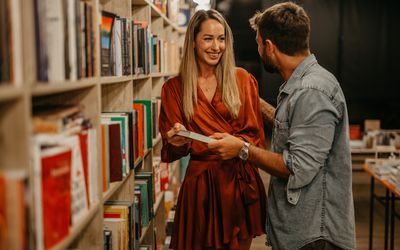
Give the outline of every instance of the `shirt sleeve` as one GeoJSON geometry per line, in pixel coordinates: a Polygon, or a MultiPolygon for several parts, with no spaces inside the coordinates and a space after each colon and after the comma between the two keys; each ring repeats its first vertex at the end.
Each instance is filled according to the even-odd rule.
{"type": "Polygon", "coordinates": [[[329,97],[319,90],[313,89],[302,89],[294,94],[298,96],[290,103],[289,110],[289,122],[290,126],[288,138],[288,149],[283,151],[283,157],[286,165],[291,173],[288,180],[287,187],[287,191],[299,189],[309,184],[313,179],[321,168],[324,166],[330,152],[335,133],[335,128],[340,118],[340,114],[329,97]]]}
{"type": "Polygon", "coordinates": [[[177,122],[185,125],[183,114],[181,98],[178,91],[172,86],[172,82],[166,82],[163,86],[161,96],[161,106],[159,120],[159,127],[163,145],[161,151],[161,160],[165,162],[172,162],[179,159],[184,156],[188,154],[190,150],[190,143],[180,147],[177,147],[169,143],[168,143],[166,134],[173,126],[177,122]]]}

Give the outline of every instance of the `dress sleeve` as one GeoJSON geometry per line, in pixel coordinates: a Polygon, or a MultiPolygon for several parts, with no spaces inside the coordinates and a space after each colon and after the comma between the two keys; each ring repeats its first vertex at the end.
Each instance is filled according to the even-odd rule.
{"type": "MultiPolygon", "coordinates": [[[[260,107],[259,95],[258,88],[258,83],[254,76],[248,73],[246,77],[241,84],[240,91],[242,91],[241,95],[243,98],[241,99],[242,105],[239,115],[239,119],[243,119],[242,124],[239,130],[234,133],[234,136],[240,137],[246,141],[256,146],[260,147],[265,148],[265,137],[264,132],[262,115],[260,107]]],[[[242,79],[237,79],[239,81],[242,79]]]]}
{"type": "Polygon", "coordinates": [[[183,116],[182,103],[182,99],[178,88],[174,88],[173,83],[174,80],[168,80],[163,86],[161,96],[161,107],[159,119],[159,127],[163,145],[161,151],[161,157],[162,161],[167,162],[172,162],[188,154],[190,150],[190,143],[180,147],[174,146],[167,142],[166,134],[173,126],[177,122],[182,124],[186,126],[186,121],[183,116]]]}

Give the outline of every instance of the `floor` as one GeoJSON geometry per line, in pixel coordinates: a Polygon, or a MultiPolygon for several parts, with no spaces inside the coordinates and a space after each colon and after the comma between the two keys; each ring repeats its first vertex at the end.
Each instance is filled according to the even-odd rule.
{"type": "MultiPolygon", "coordinates": [[[[366,173],[362,172],[353,172],[353,191],[355,211],[356,229],[356,239],[357,249],[361,250],[368,249],[369,229],[369,215],[370,179],[366,173]]],[[[371,249],[384,249],[384,207],[376,202],[375,203],[374,229],[373,248],[371,249]]],[[[251,246],[251,250],[270,250],[271,248],[265,246],[264,242],[265,240],[265,236],[261,236],[254,239],[251,246]]],[[[395,250],[400,250],[400,220],[396,220],[395,233],[395,250]]],[[[268,184],[269,175],[262,172],[260,172],[266,188],[268,184]]],[[[376,191],[383,195],[385,191],[379,184],[376,184],[376,191]]],[[[397,210],[396,208],[397,213],[400,213],[400,203],[398,200],[396,204],[397,210]]]]}

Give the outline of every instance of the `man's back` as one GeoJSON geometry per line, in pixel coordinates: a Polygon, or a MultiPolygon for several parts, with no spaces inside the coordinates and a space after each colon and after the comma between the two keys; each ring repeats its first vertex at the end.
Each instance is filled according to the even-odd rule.
{"type": "Polygon", "coordinates": [[[320,66],[312,54],[299,64],[288,81],[281,86],[275,116],[272,146],[273,151],[283,154],[284,161],[291,173],[288,180],[272,177],[270,182],[268,209],[269,215],[267,230],[268,240],[279,249],[297,249],[319,238],[327,240],[344,249],[354,249],[354,214],[351,183],[351,162],[348,135],[348,123],[347,110],[343,93],[335,77],[320,66]]]}

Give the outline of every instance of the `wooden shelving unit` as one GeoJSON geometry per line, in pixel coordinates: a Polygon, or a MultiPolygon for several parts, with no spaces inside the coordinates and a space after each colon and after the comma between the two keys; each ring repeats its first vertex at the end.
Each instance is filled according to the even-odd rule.
{"type": "MultiPolygon", "coordinates": [[[[109,111],[132,111],[132,100],[137,99],[149,99],[161,95],[161,88],[166,79],[178,74],[177,69],[173,72],[167,73],[154,73],[137,75],[133,74],[119,77],[115,76],[102,77],[100,61],[100,36],[99,27],[101,20],[101,11],[104,10],[131,20],[146,20],[149,25],[149,32],[167,41],[173,41],[182,46],[184,37],[184,30],[170,21],[154,4],[146,0],[84,0],[91,3],[93,7],[93,25],[95,37],[95,47],[93,52],[95,56],[94,76],[73,81],[49,82],[38,82],[37,77],[37,66],[35,22],[35,0],[14,0],[19,2],[17,11],[21,23],[17,25],[21,30],[20,41],[14,44],[21,44],[19,50],[22,56],[19,72],[20,76],[13,82],[0,84],[0,170],[11,169],[22,169],[26,171],[30,179],[33,175],[33,167],[31,161],[31,141],[32,113],[38,105],[77,104],[84,106],[83,114],[90,119],[94,128],[99,132],[101,127],[101,113],[109,111]]],[[[102,181],[101,170],[96,178],[99,184],[97,197],[98,201],[92,205],[87,213],[79,223],[73,226],[67,238],[57,244],[53,249],[103,249],[103,204],[110,200],[122,200],[133,201],[134,195],[135,171],[152,171],[153,157],[160,154],[161,143],[161,135],[153,140],[154,147],[146,151],[144,157],[136,160],[134,170],[120,182],[113,183],[107,192],[102,193],[102,181]]],[[[160,232],[165,231],[161,218],[165,217],[162,211],[164,192],[157,197],[155,205],[156,215],[147,228],[138,230],[142,230],[141,243],[154,245],[154,228],[162,236],[160,232]]],[[[33,192],[29,192],[29,199],[30,203],[28,224],[29,234],[28,245],[30,249],[36,249],[35,240],[35,218],[33,210],[35,201],[33,192]]],[[[101,168],[101,146],[97,145],[99,170],[101,168]]],[[[97,141],[101,142],[101,135],[97,132],[97,141]]],[[[31,182],[28,190],[33,190],[31,182]]]]}

